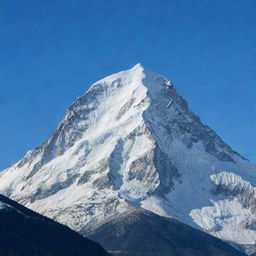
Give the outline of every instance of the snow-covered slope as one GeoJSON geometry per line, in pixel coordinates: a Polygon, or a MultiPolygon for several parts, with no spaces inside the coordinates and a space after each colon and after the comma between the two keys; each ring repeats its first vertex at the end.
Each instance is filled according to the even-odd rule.
{"type": "Polygon", "coordinates": [[[256,167],[228,146],[207,126],[203,125],[198,117],[190,111],[185,100],[177,92],[170,81],[159,75],[144,69],[138,64],[131,69],[112,75],[93,84],[90,89],[70,106],[65,117],[53,135],[39,147],[27,153],[24,158],[0,174],[0,192],[43,214],[69,226],[83,234],[88,234],[114,217],[129,211],[130,207],[144,208],[159,215],[173,217],[196,228],[206,231],[239,247],[254,249],[256,238],[255,190],[256,176],[256,167]]]}

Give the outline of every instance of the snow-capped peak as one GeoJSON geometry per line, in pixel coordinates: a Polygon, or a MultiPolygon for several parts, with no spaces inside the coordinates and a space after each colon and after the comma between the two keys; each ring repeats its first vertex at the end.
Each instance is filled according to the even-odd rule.
{"type": "Polygon", "coordinates": [[[144,70],[144,68],[142,64],[140,63],[138,63],[134,65],[131,69],[134,69],[132,70],[136,69],[140,69],[144,70]]]}
{"type": "Polygon", "coordinates": [[[155,213],[176,218],[185,223],[201,229],[236,244],[245,244],[246,238],[250,245],[256,240],[255,224],[256,218],[254,211],[256,203],[248,198],[248,194],[244,192],[244,186],[250,187],[250,195],[254,194],[252,187],[247,184],[256,184],[256,167],[230,148],[216,133],[207,126],[203,125],[198,117],[190,111],[186,102],[177,92],[172,83],[164,77],[143,68],[140,63],[132,68],[104,78],[93,84],[88,91],[71,105],[59,126],[50,138],[39,147],[29,153],[21,160],[0,174],[0,191],[39,212],[55,219],[82,233],[86,234],[114,217],[129,211],[131,207],[144,208],[155,213]],[[232,190],[227,194],[225,189],[232,190]]]}
{"type": "Polygon", "coordinates": [[[144,68],[142,64],[138,63],[130,69],[128,70],[122,71],[112,75],[106,77],[94,83],[90,88],[88,92],[95,90],[103,89],[105,87],[114,87],[121,84],[123,88],[124,86],[127,90],[135,88],[134,87],[134,86],[138,87],[142,86],[153,92],[159,91],[164,84],[167,87],[172,87],[172,82],[170,81],[164,77],[157,74],[156,73],[144,68]]]}

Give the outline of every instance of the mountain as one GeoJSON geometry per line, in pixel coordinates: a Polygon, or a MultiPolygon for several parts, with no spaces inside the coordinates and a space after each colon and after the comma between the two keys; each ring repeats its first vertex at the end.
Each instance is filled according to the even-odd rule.
{"type": "Polygon", "coordinates": [[[113,221],[116,217],[128,214],[130,208],[143,209],[161,216],[173,218],[192,227],[206,232],[228,242],[237,248],[244,250],[249,254],[256,252],[256,193],[255,189],[256,177],[256,166],[244,158],[227,145],[215,132],[201,122],[199,117],[190,111],[186,102],[177,92],[172,83],[165,78],[137,64],[132,69],[112,75],[93,84],[88,91],[71,105],[56,131],[40,146],[29,152],[19,161],[0,174],[0,192],[26,206],[59,222],[64,224],[86,236],[91,234],[102,226],[113,221]]]}
{"type": "Polygon", "coordinates": [[[103,250],[101,246],[83,237],[74,231],[65,226],[38,214],[1,195],[0,196],[0,255],[3,256],[37,256],[108,256],[109,254],[103,250]]]}

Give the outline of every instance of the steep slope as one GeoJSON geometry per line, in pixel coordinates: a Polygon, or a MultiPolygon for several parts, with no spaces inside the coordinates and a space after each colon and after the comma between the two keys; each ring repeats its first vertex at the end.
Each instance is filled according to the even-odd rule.
{"type": "Polygon", "coordinates": [[[185,101],[177,92],[170,81],[152,72],[146,70],[139,64],[131,69],[115,74],[97,82],[82,96],[75,101],[69,108],[66,115],[53,135],[39,147],[27,153],[24,158],[0,174],[0,192],[35,210],[68,226],[85,235],[118,216],[127,212],[129,207],[143,208],[162,216],[173,217],[182,222],[221,238],[240,248],[249,248],[252,253],[255,249],[256,234],[255,195],[256,167],[230,148],[209,127],[202,124],[199,118],[190,111],[185,101]]]}
{"type": "Polygon", "coordinates": [[[37,255],[40,256],[94,256],[108,256],[109,254],[102,249],[99,245],[87,239],[70,229],[64,226],[38,214],[1,195],[0,196],[0,255],[19,256],[37,255]]]}
{"type": "Polygon", "coordinates": [[[139,256],[143,255],[152,256],[206,256],[241,256],[246,255],[241,252],[236,250],[228,244],[201,231],[192,228],[173,219],[162,217],[151,212],[140,210],[131,211],[129,214],[124,214],[105,224],[91,234],[90,238],[94,240],[101,241],[103,246],[114,255],[119,256],[139,256]]]}

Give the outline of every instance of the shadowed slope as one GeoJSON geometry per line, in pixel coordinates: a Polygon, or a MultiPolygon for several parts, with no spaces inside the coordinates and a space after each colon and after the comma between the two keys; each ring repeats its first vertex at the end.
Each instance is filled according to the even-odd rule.
{"type": "Polygon", "coordinates": [[[100,245],[85,238],[67,227],[34,212],[1,195],[0,196],[0,255],[10,255],[28,256],[32,255],[43,256],[107,256],[110,255],[102,249],[100,245]]]}
{"type": "Polygon", "coordinates": [[[192,228],[173,219],[169,218],[161,217],[151,212],[141,210],[137,210],[129,214],[119,217],[101,227],[93,232],[90,237],[92,239],[101,242],[104,247],[110,252],[115,255],[120,256],[174,256],[240,256],[246,255],[232,247],[228,244],[220,240],[201,231],[192,228]]]}

